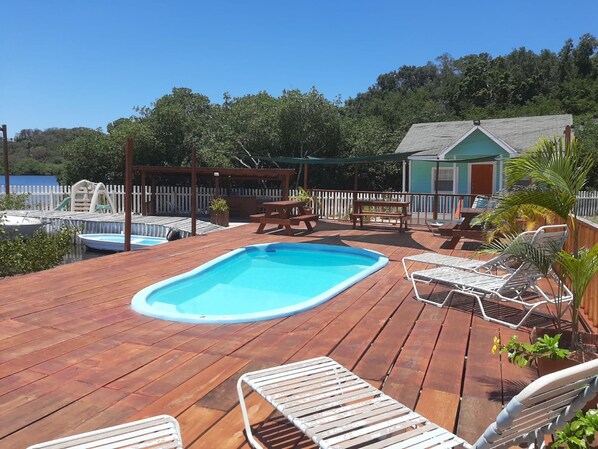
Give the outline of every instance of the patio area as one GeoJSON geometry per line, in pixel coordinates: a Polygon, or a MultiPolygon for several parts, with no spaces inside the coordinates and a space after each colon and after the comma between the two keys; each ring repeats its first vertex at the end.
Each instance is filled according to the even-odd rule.
{"type": "MultiPolygon", "coordinates": [[[[247,448],[235,384],[241,373],[326,354],[410,408],[473,443],[510,398],[537,376],[534,369],[513,367],[491,354],[493,337],[519,335],[522,341],[528,341],[530,328],[522,327],[516,331],[482,320],[471,299],[455,300],[450,308],[439,308],[414,301],[411,283],[404,279],[401,258],[427,250],[472,257],[473,242],[465,241],[454,250],[439,249],[445,241],[417,228],[401,233],[392,228],[368,228],[353,230],[350,223],[320,221],[314,233],[289,237],[283,232],[256,234],[256,224],[172,242],[147,250],[106,256],[33,274],[0,280],[0,447],[21,448],[46,440],[159,414],[171,414],[180,421],[185,448],[247,448]],[[306,242],[363,247],[382,252],[391,259],[388,266],[315,309],[286,318],[245,324],[201,325],[168,322],[141,316],[129,308],[131,297],[143,287],[191,269],[230,250],[246,245],[276,241],[306,242]]],[[[269,448],[305,448],[313,445],[283,419],[277,419],[269,405],[252,393],[247,400],[258,437],[269,448]]],[[[519,313],[510,305],[495,305],[502,316],[519,313]]],[[[526,325],[552,325],[548,319],[534,316],[526,325]]]]}

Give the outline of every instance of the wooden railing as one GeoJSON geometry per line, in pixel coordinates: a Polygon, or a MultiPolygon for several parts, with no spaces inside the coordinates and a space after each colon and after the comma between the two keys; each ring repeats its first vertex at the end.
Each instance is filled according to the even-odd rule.
{"type": "MultiPolygon", "coordinates": [[[[582,308],[584,312],[585,318],[591,322],[593,326],[598,327],[598,275],[596,275],[590,283],[585,293],[582,303],[582,308]]],[[[577,218],[576,225],[579,230],[579,248],[590,248],[598,243],[598,224],[583,218],[577,218]]],[[[571,232],[565,246],[565,250],[572,252],[574,246],[572,233],[571,232]]]]}
{"type": "Polygon", "coordinates": [[[366,200],[410,201],[409,211],[412,215],[411,224],[420,225],[425,225],[426,221],[433,217],[435,200],[437,197],[437,219],[450,219],[454,217],[459,199],[463,199],[463,207],[469,207],[476,195],[438,194],[440,195],[402,192],[353,191],[339,190],[309,189],[310,193],[314,199],[314,210],[321,218],[337,220],[349,220],[349,216],[353,208],[353,199],[366,200]]]}

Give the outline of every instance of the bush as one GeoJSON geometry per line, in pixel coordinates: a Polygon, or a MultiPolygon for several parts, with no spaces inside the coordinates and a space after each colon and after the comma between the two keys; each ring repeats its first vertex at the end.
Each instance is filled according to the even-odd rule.
{"type": "Polygon", "coordinates": [[[0,197],[0,210],[13,210],[26,209],[28,208],[27,204],[28,194],[10,194],[8,195],[4,195],[0,197]]]}
{"type": "Polygon", "coordinates": [[[3,277],[34,272],[51,268],[61,263],[70,250],[73,237],[76,232],[76,228],[64,228],[52,235],[48,235],[41,231],[36,232],[34,235],[26,240],[19,238],[0,240],[0,277],[3,277]]]}

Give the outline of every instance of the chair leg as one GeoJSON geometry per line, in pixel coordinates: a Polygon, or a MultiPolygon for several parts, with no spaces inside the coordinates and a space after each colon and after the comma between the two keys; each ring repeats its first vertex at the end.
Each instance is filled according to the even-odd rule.
{"type": "Polygon", "coordinates": [[[244,376],[240,376],[242,377],[238,381],[237,386],[238,396],[244,422],[246,434],[247,439],[251,446],[257,449],[265,449],[257,441],[253,436],[246,406],[243,392],[242,383],[244,380],[244,376]]]}
{"type": "Polygon", "coordinates": [[[415,272],[411,277],[411,280],[413,287],[414,292],[417,300],[440,307],[442,307],[447,304],[451,300],[452,296],[450,291],[449,293],[442,302],[438,302],[432,301],[420,295],[417,286],[417,282],[421,282],[428,285],[433,281],[429,280],[418,279],[414,276],[415,272]]]}

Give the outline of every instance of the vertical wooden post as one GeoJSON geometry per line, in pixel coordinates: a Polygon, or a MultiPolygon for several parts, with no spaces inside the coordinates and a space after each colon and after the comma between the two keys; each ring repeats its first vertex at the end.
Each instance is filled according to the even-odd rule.
{"type": "Polygon", "coordinates": [[[284,174],[284,179],[282,179],[282,200],[286,202],[289,198],[290,182],[290,175],[289,175],[284,174]]]}
{"type": "Polygon", "coordinates": [[[406,192],[406,160],[403,160],[402,163],[402,191],[403,193],[406,192]]]}
{"type": "Polygon", "coordinates": [[[133,155],[133,140],[127,137],[126,142],[125,169],[125,218],[124,241],[124,251],[130,251],[131,249],[132,212],[132,187],[133,175],[132,171],[133,155]]]}
{"type": "Polygon", "coordinates": [[[191,163],[192,167],[191,172],[191,235],[194,236],[196,235],[197,205],[197,197],[196,186],[197,182],[196,175],[196,170],[197,160],[196,149],[195,146],[192,150],[192,159],[191,163]]]}
{"type": "Polygon", "coordinates": [[[215,198],[219,198],[221,194],[220,189],[220,176],[219,172],[214,172],[215,186],[215,190],[214,194],[215,198]]]}
{"type": "Polygon", "coordinates": [[[141,212],[144,216],[148,215],[147,211],[146,196],[146,173],[142,169],[141,174],[141,212]]]}
{"type": "Polygon", "coordinates": [[[303,187],[306,191],[308,188],[308,164],[304,164],[304,174],[303,187]]]}
{"type": "Polygon", "coordinates": [[[359,172],[359,164],[355,164],[354,169],[354,181],[353,198],[353,202],[354,204],[357,199],[358,184],[359,172]]]}
{"type": "Polygon", "coordinates": [[[568,144],[570,144],[571,140],[571,126],[569,125],[567,125],[564,130],[565,142],[568,144]]]}
{"type": "Polygon", "coordinates": [[[157,193],[156,180],[155,176],[151,176],[151,203],[152,205],[150,213],[153,215],[157,214],[156,213],[157,207],[157,193]]]}
{"type": "Polygon", "coordinates": [[[437,219],[438,217],[438,207],[439,199],[438,195],[439,175],[439,170],[440,166],[439,163],[439,159],[437,159],[436,164],[435,182],[434,180],[435,188],[435,194],[434,198],[433,215],[433,219],[437,219]]]}
{"type": "Polygon", "coordinates": [[[10,194],[9,166],[8,149],[7,124],[2,124],[3,148],[3,152],[4,154],[3,159],[4,165],[5,187],[5,194],[8,195],[10,194]]]}

